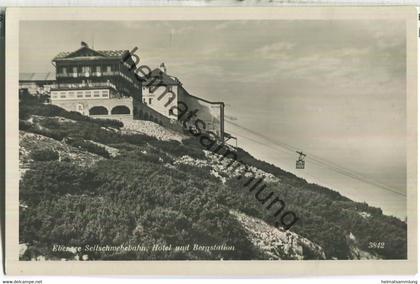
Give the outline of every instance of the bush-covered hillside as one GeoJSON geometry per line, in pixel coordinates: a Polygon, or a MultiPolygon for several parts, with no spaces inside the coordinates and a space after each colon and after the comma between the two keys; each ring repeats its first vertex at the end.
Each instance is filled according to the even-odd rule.
{"type": "MultiPolygon", "coordinates": [[[[143,245],[168,244],[234,245],[235,251],[141,251],[89,252],[87,259],[270,259],[265,251],[258,247],[238,220],[231,213],[232,209],[273,224],[272,215],[247,191],[236,177],[221,173],[226,182],[212,172],[212,165],[198,166],[177,163],[181,157],[189,156],[195,161],[208,161],[208,157],[198,143],[190,139],[182,143],[175,141],[163,141],[141,134],[121,134],[121,122],[95,119],[69,112],[54,106],[25,101],[20,106],[20,127],[22,133],[35,133],[97,158],[93,164],[79,164],[74,154],[65,156],[57,150],[22,149],[22,153],[32,151],[20,183],[20,242],[28,246],[21,259],[28,259],[41,255],[49,259],[74,259],[74,252],[53,252],[51,248],[53,244],[72,246],[99,245],[143,245]],[[107,154],[106,147],[118,149],[118,155],[112,156],[107,154]]],[[[329,189],[305,181],[272,165],[257,160],[242,149],[236,149],[240,160],[278,178],[275,182],[267,183],[268,187],[287,202],[287,207],[299,216],[299,221],[289,230],[323,248],[326,258],[351,259],[368,255],[372,257],[390,259],[403,259],[407,257],[406,234],[406,224],[396,218],[383,215],[380,209],[371,207],[364,203],[356,203],[329,189]],[[369,242],[384,242],[384,248],[369,248],[369,242]]],[[[302,254],[304,259],[319,258],[314,252],[304,247],[302,254]]],[[[281,254],[284,259],[293,258],[285,254],[281,254]]]]}

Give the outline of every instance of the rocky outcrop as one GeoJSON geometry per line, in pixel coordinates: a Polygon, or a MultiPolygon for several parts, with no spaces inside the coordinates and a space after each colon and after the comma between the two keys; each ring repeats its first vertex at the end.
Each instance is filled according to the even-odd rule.
{"type": "Polygon", "coordinates": [[[19,155],[21,179],[25,171],[29,168],[29,164],[33,161],[31,157],[31,152],[39,150],[53,150],[59,154],[59,160],[68,160],[80,165],[85,166],[90,166],[94,164],[97,160],[103,159],[101,156],[78,149],[67,144],[42,135],[21,131],[19,131],[19,155]]]}
{"type": "Polygon", "coordinates": [[[304,260],[306,255],[310,255],[312,259],[326,259],[326,257],[322,247],[295,233],[274,227],[260,219],[252,217],[240,212],[231,210],[230,213],[237,219],[247,232],[249,240],[272,260],[284,259],[295,260],[304,260]]]}
{"type": "Polygon", "coordinates": [[[351,231],[346,237],[346,239],[349,249],[350,255],[350,259],[358,259],[362,260],[373,259],[381,259],[380,257],[373,253],[362,250],[357,239],[353,234],[351,231]]]}
{"type": "MultiPolygon", "coordinates": [[[[189,156],[185,155],[177,159],[174,163],[175,165],[182,164],[201,168],[206,167],[211,167],[210,174],[220,179],[222,183],[225,183],[227,178],[230,178],[239,175],[243,175],[243,167],[238,167],[236,168],[232,166],[228,167],[232,160],[228,159],[223,159],[223,156],[216,154],[212,153],[209,151],[204,151],[206,156],[207,160],[201,159],[196,159],[189,156]]],[[[271,174],[257,168],[253,167],[248,167],[251,171],[255,173],[256,178],[264,177],[264,182],[275,182],[280,181],[280,179],[271,174]]]]}
{"type": "Polygon", "coordinates": [[[164,127],[154,122],[150,121],[139,120],[135,120],[131,118],[122,118],[118,119],[125,124],[121,130],[122,133],[129,134],[138,134],[136,133],[144,134],[149,136],[154,137],[160,140],[167,141],[172,140],[181,141],[187,137],[179,133],[164,127]]]}

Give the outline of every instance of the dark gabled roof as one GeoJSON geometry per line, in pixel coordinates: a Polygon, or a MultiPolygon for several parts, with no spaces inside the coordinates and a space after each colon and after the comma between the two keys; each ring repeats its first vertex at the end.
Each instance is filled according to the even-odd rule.
{"type": "Polygon", "coordinates": [[[86,46],[82,46],[82,47],[75,51],[69,52],[61,52],[56,56],[54,57],[53,61],[60,60],[68,60],[84,58],[96,59],[97,58],[122,58],[122,56],[126,53],[130,51],[126,50],[95,50],[86,46]]]}
{"type": "Polygon", "coordinates": [[[157,67],[156,69],[155,69],[151,72],[149,76],[151,76],[142,84],[147,87],[152,86],[161,85],[168,86],[179,85],[181,84],[179,80],[177,78],[173,77],[170,76],[157,67]]]}
{"type": "Polygon", "coordinates": [[[45,73],[20,73],[19,76],[19,81],[54,81],[56,80],[55,73],[56,72],[49,72],[45,73]]]}

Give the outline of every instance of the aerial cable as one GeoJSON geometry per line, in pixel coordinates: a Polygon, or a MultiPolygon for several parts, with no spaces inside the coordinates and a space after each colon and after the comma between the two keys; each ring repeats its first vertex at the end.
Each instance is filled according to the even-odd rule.
{"type": "MultiPolygon", "coordinates": [[[[382,189],[399,195],[406,196],[405,194],[401,193],[390,187],[370,178],[364,176],[351,170],[345,168],[333,162],[331,162],[315,155],[306,152],[305,154],[308,159],[314,162],[319,165],[326,167],[340,174],[356,180],[358,180],[382,189]]],[[[263,138],[275,146],[276,146],[293,153],[299,152],[299,149],[288,144],[283,142],[275,141],[268,137],[238,124],[228,120],[224,120],[227,122],[239,128],[257,136],[263,138]]],[[[234,134],[243,137],[254,142],[265,146],[273,150],[273,147],[267,144],[252,138],[242,135],[234,134]]]]}

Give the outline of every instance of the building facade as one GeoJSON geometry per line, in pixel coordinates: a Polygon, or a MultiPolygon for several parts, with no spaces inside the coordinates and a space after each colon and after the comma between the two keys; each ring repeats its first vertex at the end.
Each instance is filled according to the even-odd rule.
{"type": "Polygon", "coordinates": [[[19,91],[26,92],[31,95],[37,96],[42,95],[49,95],[51,87],[55,82],[56,78],[55,77],[55,73],[51,72],[47,73],[19,73],[19,91]]]}
{"type": "Polygon", "coordinates": [[[56,82],[51,86],[50,95],[51,103],[70,111],[76,111],[86,115],[101,115],[122,114],[133,115],[133,101],[142,101],[142,92],[141,83],[136,76],[130,69],[131,65],[136,66],[131,58],[124,60],[128,53],[128,50],[95,50],[89,47],[86,43],[82,42],[82,46],[78,50],[71,52],[63,52],[57,55],[52,61],[56,69],[56,82]]]}
{"type": "MultiPolygon", "coordinates": [[[[196,110],[195,117],[201,120],[205,130],[210,131],[223,141],[225,137],[224,126],[224,102],[212,102],[190,94],[184,87],[179,79],[167,73],[165,65],[162,63],[160,68],[154,69],[149,75],[147,80],[142,83],[143,104],[154,110],[169,119],[175,121],[186,119],[187,115],[183,115],[182,111],[185,107],[188,108],[188,112],[196,110]]],[[[196,128],[195,122],[190,122],[185,124],[189,127],[196,128]]]]}
{"type": "Polygon", "coordinates": [[[168,75],[165,68],[155,68],[150,74],[149,78],[142,84],[143,104],[144,104],[166,117],[170,119],[176,120],[178,119],[176,111],[176,107],[178,102],[178,94],[181,87],[181,84],[177,78],[168,75]]]}
{"type": "Polygon", "coordinates": [[[182,125],[187,125],[188,129],[197,127],[195,123],[182,121],[186,118],[182,108],[188,108],[188,112],[196,110],[196,118],[200,120],[203,130],[210,131],[223,142],[226,136],[224,129],[224,102],[212,102],[190,94],[176,77],[169,75],[164,64],[152,71],[147,78],[137,76],[135,72],[137,68],[128,50],[95,50],[82,41],[80,48],[72,52],[61,52],[51,61],[56,70],[54,81],[51,76],[43,76],[35,80],[33,76],[21,74],[20,83],[20,91],[27,93],[42,89],[45,93],[46,88],[51,103],[70,111],[75,111],[88,116],[101,116],[118,119],[117,115],[129,116],[135,119],[141,119],[153,121],[164,126],[183,131],[182,125]]]}

